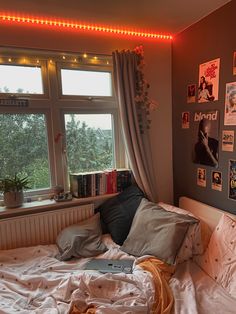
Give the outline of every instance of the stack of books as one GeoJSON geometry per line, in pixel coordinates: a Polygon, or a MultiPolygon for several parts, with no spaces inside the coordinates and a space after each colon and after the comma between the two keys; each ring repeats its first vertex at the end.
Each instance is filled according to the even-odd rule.
{"type": "Polygon", "coordinates": [[[95,172],[75,173],[70,173],[70,188],[71,194],[75,197],[79,198],[88,197],[93,197],[106,194],[110,194],[117,193],[123,191],[127,187],[131,185],[132,181],[131,170],[127,169],[112,169],[114,170],[99,171],[95,172]]]}

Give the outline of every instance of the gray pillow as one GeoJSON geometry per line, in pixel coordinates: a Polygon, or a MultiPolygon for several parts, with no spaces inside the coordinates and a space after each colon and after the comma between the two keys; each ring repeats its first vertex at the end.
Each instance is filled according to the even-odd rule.
{"type": "Polygon", "coordinates": [[[59,255],[56,257],[61,260],[67,260],[73,257],[88,257],[95,256],[104,252],[107,250],[106,246],[101,242],[101,238],[102,232],[100,222],[100,215],[99,213],[86,220],[80,222],[74,225],[72,225],[62,230],[57,237],[56,241],[59,251],[59,255]]]}
{"type": "Polygon", "coordinates": [[[148,201],[147,199],[143,198],[138,208],[134,217],[130,231],[127,238],[121,247],[121,250],[135,256],[152,255],[170,264],[174,264],[177,255],[190,225],[198,222],[198,220],[190,216],[167,211],[156,204],[148,201]]]}

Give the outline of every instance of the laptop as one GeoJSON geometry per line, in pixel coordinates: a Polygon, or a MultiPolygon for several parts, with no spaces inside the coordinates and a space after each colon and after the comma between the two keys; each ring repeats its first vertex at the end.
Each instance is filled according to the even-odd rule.
{"type": "Polygon", "coordinates": [[[109,259],[92,259],[86,264],[84,269],[87,270],[96,270],[102,273],[119,273],[124,272],[122,273],[130,274],[132,273],[134,260],[126,259],[117,260],[109,259]]]}

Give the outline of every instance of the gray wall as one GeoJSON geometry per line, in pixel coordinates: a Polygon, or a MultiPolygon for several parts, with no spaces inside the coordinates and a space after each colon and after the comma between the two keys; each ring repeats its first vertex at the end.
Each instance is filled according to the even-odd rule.
{"type": "Polygon", "coordinates": [[[232,68],[233,62],[233,52],[236,51],[236,35],[235,37],[236,23],[235,15],[236,9],[236,1],[232,1],[227,4],[184,31],[174,38],[172,52],[173,116],[173,154],[174,188],[174,197],[176,205],[180,196],[184,195],[231,212],[236,214],[236,201],[228,199],[228,163],[229,159],[236,159],[236,144],[233,152],[223,152],[221,149],[221,143],[222,129],[229,130],[234,130],[236,135],[236,126],[224,126],[224,113],[225,91],[226,83],[236,81],[236,76],[233,76],[232,68]],[[220,115],[219,148],[219,166],[217,170],[221,171],[223,176],[223,187],[222,192],[216,191],[211,189],[211,171],[215,169],[212,167],[199,165],[192,162],[192,148],[195,140],[193,132],[193,114],[195,111],[212,110],[219,110],[220,115]],[[188,104],[186,97],[188,84],[196,84],[198,88],[199,64],[212,60],[220,57],[220,67],[219,96],[218,101],[213,101],[205,103],[194,103],[188,104]],[[207,174],[207,184],[206,188],[197,185],[197,167],[206,168],[207,174]],[[190,111],[191,118],[190,123],[190,129],[181,129],[181,113],[185,111],[190,111]]]}

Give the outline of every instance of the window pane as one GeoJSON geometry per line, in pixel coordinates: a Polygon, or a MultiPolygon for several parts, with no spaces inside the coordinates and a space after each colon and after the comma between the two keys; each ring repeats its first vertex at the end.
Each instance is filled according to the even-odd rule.
{"type": "Polygon", "coordinates": [[[30,180],[30,185],[32,189],[50,188],[50,176],[48,156],[48,152],[47,137],[45,116],[42,114],[0,114],[0,161],[1,159],[0,168],[0,177],[12,176],[16,173],[23,176],[28,175],[30,180]]]}
{"type": "Polygon", "coordinates": [[[111,74],[112,73],[108,72],[88,71],[76,70],[61,69],[62,89],[62,94],[64,95],[97,96],[112,96],[111,79],[111,74]]]}
{"type": "Polygon", "coordinates": [[[65,114],[66,141],[67,145],[67,152],[69,172],[72,173],[77,172],[98,171],[114,167],[113,154],[113,143],[112,120],[111,114],[65,114]]]}
{"type": "Polygon", "coordinates": [[[42,76],[40,67],[23,66],[13,65],[0,65],[0,93],[15,93],[38,94],[43,94],[42,76]]]}

